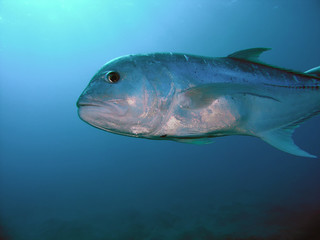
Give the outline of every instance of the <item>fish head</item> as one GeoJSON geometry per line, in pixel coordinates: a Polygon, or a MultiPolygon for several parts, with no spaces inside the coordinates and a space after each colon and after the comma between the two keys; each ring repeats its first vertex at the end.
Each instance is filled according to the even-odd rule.
{"type": "Polygon", "coordinates": [[[154,85],[147,74],[154,71],[147,66],[154,67],[154,64],[148,64],[148,58],[142,57],[136,57],[133,55],[129,55],[112,60],[105,64],[94,76],[77,101],[78,110],[78,114],[81,119],[93,126],[106,131],[118,134],[137,137],[147,137],[156,129],[161,120],[161,114],[159,114],[159,97],[154,85]]]}

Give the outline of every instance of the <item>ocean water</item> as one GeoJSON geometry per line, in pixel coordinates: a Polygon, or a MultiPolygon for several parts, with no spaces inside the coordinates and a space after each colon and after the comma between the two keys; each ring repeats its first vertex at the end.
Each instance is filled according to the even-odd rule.
{"type": "MultiPolygon", "coordinates": [[[[240,136],[217,138],[213,144],[199,146],[165,141],[155,141],[119,136],[93,128],[78,118],[76,104],[77,99],[97,70],[106,62],[120,55],[155,52],[177,52],[208,56],[225,56],[235,51],[255,47],[269,47],[273,50],[263,54],[262,60],[273,65],[303,71],[320,65],[320,0],[314,0],[160,0],[54,0],[0,0],[0,239],[11,240],[214,240],[268,240],[320,240],[320,160],[293,156],[278,150],[255,138],[240,136]]],[[[303,124],[294,135],[295,141],[301,148],[320,157],[320,117],[316,116],[303,124]]]]}

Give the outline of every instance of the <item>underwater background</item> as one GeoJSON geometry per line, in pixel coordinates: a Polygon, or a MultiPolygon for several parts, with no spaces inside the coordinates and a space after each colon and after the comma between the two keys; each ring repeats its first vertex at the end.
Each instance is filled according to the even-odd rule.
{"type": "MultiPolygon", "coordinates": [[[[0,0],[0,240],[88,240],[232,240],[259,239],[314,240],[320,239],[320,160],[293,156],[275,149],[257,138],[238,136],[216,138],[215,143],[207,145],[192,145],[166,141],[155,141],[118,136],[93,128],[79,119],[76,106],[77,99],[92,77],[105,62],[122,55],[155,52],[177,52],[207,56],[225,56],[239,50],[256,47],[269,47],[273,50],[263,54],[261,59],[270,64],[300,71],[304,71],[320,65],[320,0],[160,0],[41,0],[0,0]]],[[[320,117],[316,116],[306,122],[295,132],[294,139],[298,146],[312,154],[320,156],[320,117]]]]}

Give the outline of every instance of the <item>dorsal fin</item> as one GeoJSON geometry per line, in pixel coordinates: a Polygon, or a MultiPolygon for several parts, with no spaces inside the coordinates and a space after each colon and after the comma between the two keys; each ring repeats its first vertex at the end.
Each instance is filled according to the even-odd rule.
{"type": "Polygon", "coordinates": [[[304,73],[317,76],[318,77],[320,77],[320,66],[313,68],[304,72],[304,73]]]}
{"type": "Polygon", "coordinates": [[[252,49],[247,49],[239,51],[236,52],[229,55],[228,56],[228,57],[233,58],[245,60],[253,62],[260,62],[259,57],[262,53],[266,51],[271,50],[271,48],[250,48],[252,49]]]}

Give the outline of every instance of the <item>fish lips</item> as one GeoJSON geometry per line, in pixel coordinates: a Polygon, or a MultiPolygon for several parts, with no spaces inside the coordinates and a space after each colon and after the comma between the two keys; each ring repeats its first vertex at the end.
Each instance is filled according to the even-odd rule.
{"type": "Polygon", "coordinates": [[[77,102],[78,112],[79,112],[79,114],[82,109],[86,109],[97,112],[97,114],[106,114],[110,116],[116,117],[120,117],[126,115],[127,111],[128,113],[128,109],[126,106],[116,103],[112,102],[108,102],[90,101],[84,100],[80,98],[77,102]]]}
{"type": "Polygon", "coordinates": [[[84,107],[88,107],[92,106],[93,107],[97,107],[101,106],[101,105],[94,103],[89,102],[85,102],[77,101],[77,107],[79,108],[84,107]]]}

